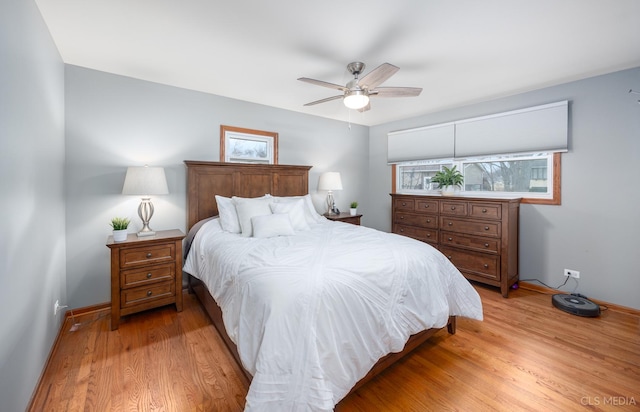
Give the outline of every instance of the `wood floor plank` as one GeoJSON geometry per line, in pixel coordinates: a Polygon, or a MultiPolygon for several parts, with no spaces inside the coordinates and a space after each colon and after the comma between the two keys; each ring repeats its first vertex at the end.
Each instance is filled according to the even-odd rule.
{"type": "MultiPolygon", "coordinates": [[[[459,318],[456,335],[450,335],[443,329],[407,357],[340,402],[335,409],[340,412],[369,411],[407,412],[412,411],[640,411],[640,315],[623,311],[607,310],[598,318],[581,318],[552,308],[550,295],[522,289],[511,292],[506,300],[494,289],[475,285],[483,301],[485,319],[481,322],[459,318]]],[[[108,310],[86,313],[75,320],[81,324],[76,331],[69,331],[74,321],[67,319],[59,341],[29,411],[206,411],[237,412],[243,409],[248,386],[240,370],[194,296],[185,294],[183,311],[178,313],[170,306],[125,317],[116,331],[110,331],[108,310]]]]}

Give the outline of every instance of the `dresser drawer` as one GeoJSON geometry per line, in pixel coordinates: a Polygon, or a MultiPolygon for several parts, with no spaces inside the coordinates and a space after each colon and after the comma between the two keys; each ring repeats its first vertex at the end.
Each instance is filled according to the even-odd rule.
{"type": "Polygon", "coordinates": [[[398,198],[400,199],[394,199],[394,205],[393,205],[395,210],[409,211],[413,211],[415,203],[414,204],[414,199],[398,198]]]}
{"type": "Polygon", "coordinates": [[[438,203],[437,201],[429,200],[416,200],[415,203],[415,210],[418,212],[424,213],[437,214],[438,212],[438,203]]]}
{"type": "Polygon", "coordinates": [[[444,215],[461,216],[467,216],[467,203],[458,201],[440,201],[440,213],[444,215]]]}
{"type": "Polygon", "coordinates": [[[499,258],[497,255],[480,253],[447,247],[441,247],[441,252],[462,272],[468,272],[474,275],[495,280],[500,279],[499,258]]]}
{"type": "Polygon", "coordinates": [[[502,217],[502,209],[500,205],[490,204],[485,204],[477,203],[479,204],[471,203],[469,209],[469,216],[475,218],[483,218],[500,220],[502,217]]]}
{"type": "Polygon", "coordinates": [[[409,226],[399,225],[395,225],[394,233],[410,237],[419,240],[430,243],[437,243],[438,237],[438,231],[434,229],[421,228],[409,226]]]}
{"type": "Polygon", "coordinates": [[[394,213],[394,222],[397,223],[407,225],[413,225],[428,228],[438,228],[438,217],[434,215],[426,215],[405,213],[399,212],[394,213]]]}
{"type": "Polygon", "coordinates": [[[459,219],[441,216],[440,228],[443,230],[461,233],[484,236],[499,237],[501,236],[501,222],[474,221],[465,219],[459,219]]]}
{"type": "Polygon", "coordinates": [[[123,289],[121,292],[121,307],[125,308],[142,304],[150,303],[155,300],[159,300],[165,298],[171,298],[175,296],[175,282],[169,281],[146,286],[139,287],[128,289],[123,289]]]}
{"type": "Polygon", "coordinates": [[[175,245],[171,243],[155,246],[149,246],[127,249],[123,249],[120,254],[120,267],[124,269],[125,268],[151,264],[175,261],[175,245]]]}
{"type": "Polygon", "coordinates": [[[444,232],[440,232],[440,244],[444,246],[452,246],[496,254],[500,252],[500,239],[480,237],[464,235],[456,233],[442,231],[444,232]]]}
{"type": "Polygon", "coordinates": [[[159,266],[152,266],[149,268],[126,270],[121,273],[121,288],[129,288],[154,283],[161,281],[173,280],[175,276],[175,264],[172,263],[159,266]]]}

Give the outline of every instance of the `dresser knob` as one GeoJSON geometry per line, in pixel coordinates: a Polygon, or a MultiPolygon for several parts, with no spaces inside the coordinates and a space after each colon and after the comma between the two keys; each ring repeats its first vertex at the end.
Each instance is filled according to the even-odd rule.
{"type": "Polygon", "coordinates": [[[149,279],[153,276],[152,275],[151,273],[147,273],[146,277],[149,279]]]}
{"type": "Polygon", "coordinates": [[[455,206],[451,206],[451,210],[455,210],[457,208],[455,206]]]}
{"type": "Polygon", "coordinates": [[[429,208],[430,207],[429,204],[425,204],[424,206],[425,208],[429,208]]]}
{"type": "Polygon", "coordinates": [[[148,292],[147,290],[147,295],[149,298],[152,294],[152,291],[150,290],[148,292]]]}
{"type": "Polygon", "coordinates": [[[403,220],[404,218],[403,214],[402,216],[401,214],[400,219],[403,220]]]}
{"type": "Polygon", "coordinates": [[[488,245],[490,244],[486,243],[484,244],[485,248],[488,248],[490,246],[488,245]]]}
{"type": "Polygon", "coordinates": [[[449,236],[448,241],[452,241],[453,240],[451,236],[450,238],[449,236]]]}
{"type": "Polygon", "coordinates": [[[427,233],[426,237],[429,238],[431,237],[431,234],[429,233],[427,233]]]}
{"type": "Polygon", "coordinates": [[[429,223],[431,222],[431,219],[427,219],[426,222],[429,223]]]}
{"type": "Polygon", "coordinates": [[[404,229],[400,229],[400,232],[404,232],[404,229]]]}
{"type": "Polygon", "coordinates": [[[489,228],[490,227],[486,226],[485,225],[484,230],[489,230],[489,228]]]}
{"type": "Polygon", "coordinates": [[[448,226],[452,226],[454,224],[452,222],[448,222],[448,226]]]}
{"type": "Polygon", "coordinates": [[[488,264],[485,264],[483,265],[485,269],[489,267],[488,264]]]}
{"type": "Polygon", "coordinates": [[[149,258],[153,257],[152,256],[152,253],[150,252],[148,253],[147,253],[146,257],[149,258]]]}
{"type": "Polygon", "coordinates": [[[487,211],[487,209],[482,209],[482,213],[486,213],[487,211]]]}
{"type": "Polygon", "coordinates": [[[450,260],[453,258],[451,257],[453,256],[449,255],[446,257],[450,260]]]}
{"type": "Polygon", "coordinates": [[[406,206],[406,203],[404,202],[403,201],[402,206],[406,206]]]}

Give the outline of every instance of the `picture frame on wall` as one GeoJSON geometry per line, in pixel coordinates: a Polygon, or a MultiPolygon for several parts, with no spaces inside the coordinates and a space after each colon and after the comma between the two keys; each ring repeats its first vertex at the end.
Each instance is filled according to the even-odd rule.
{"type": "Polygon", "coordinates": [[[223,125],[220,125],[220,162],[244,163],[278,164],[278,133],[223,125]]]}

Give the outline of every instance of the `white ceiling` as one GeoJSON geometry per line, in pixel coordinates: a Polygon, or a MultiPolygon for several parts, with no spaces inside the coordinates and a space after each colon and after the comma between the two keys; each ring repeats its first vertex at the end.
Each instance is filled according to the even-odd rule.
{"type": "Polygon", "coordinates": [[[326,0],[313,2],[300,0],[35,0],[65,63],[271,106],[366,125],[374,125],[619,70],[640,66],[640,0],[326,0]],[[364,113],[349,112],[339,100],[303,108],[304,103],[335,95],[337,91],[297,81],[298,77],[307,77],[345,85],[352,77],[345,67],[351,60],[367,63],[366,73],[386,61],[401,68],[384,86],[423,87],[420,97],[372,100],[372,110],[364,113]]]}

